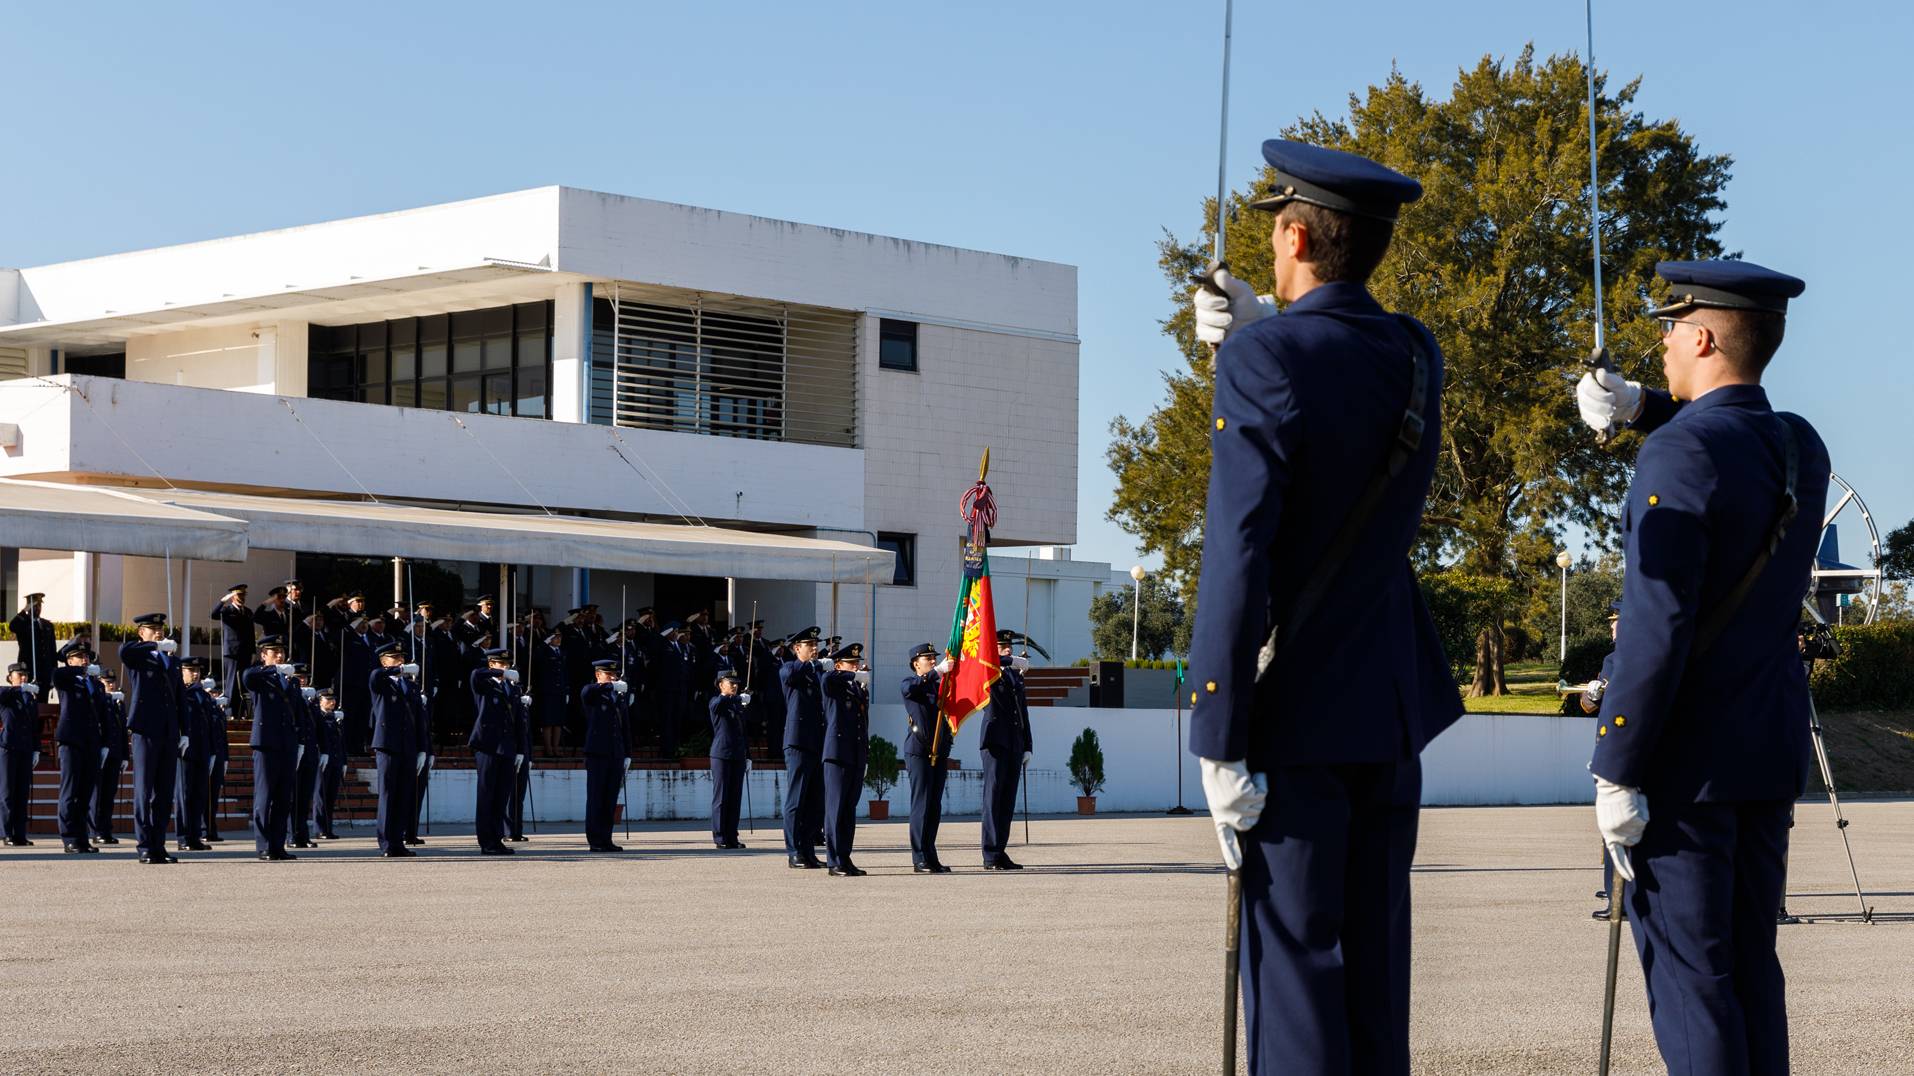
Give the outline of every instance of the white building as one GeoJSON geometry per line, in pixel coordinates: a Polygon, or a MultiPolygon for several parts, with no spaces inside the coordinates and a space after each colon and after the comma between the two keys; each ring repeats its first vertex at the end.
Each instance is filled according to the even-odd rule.
{"type": "MultiPolygon", "coordinates": [[[[13,610],[27,591],[46,591],[49,619],[122,621],[168,602],[197,626],[230,582],[250,581],[256,603],[279,578],[349,575],[344,557],[432,560],[468,594],[496,590],[495,560],[513,563],[512,606],[563,610],[591,599],[614,621],[617,607],[656,604],[663,617],[710,605],[718,622],[747,620],[754,605],[773,633],[815,623],[860,640],[875,615],[874,662],[880,677],[898,672],[909,644],[947,636],[958,569],[958,501],[986,447],[999,508],[996,545],[1065,546],[1076,541],[1078,351],[1076,269],[1064,265],[555,186],[456,203],[0,273],[0,478],[139,491],[114,540],[85,506],[47,507],[39,537],[49,548],[7,549],[3,598],[13,610]],[[156,556],[174,533],[149,502],[242,521],[245,564],[175,561],[171,583],[156,556]],[[591,519],[655,524],[622,531],[591,519]]],[[[1086,596],[1109,581],[1109,568],[1052,558],[1031,561],[1032,635],[1081,638],[1052,651],[1059,663],[1087,654],[1086,596]]],[[[9,504],[70,493],[12,485],[9,504]]],[[[1006,627],[1021,619],[1022,589],[999,612],[1006,627]]]]}

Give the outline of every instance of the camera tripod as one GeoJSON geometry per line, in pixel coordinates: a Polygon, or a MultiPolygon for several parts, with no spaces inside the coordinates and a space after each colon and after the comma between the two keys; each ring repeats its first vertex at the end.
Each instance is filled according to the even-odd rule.
{"type": "MultiPolygon", "coordinates": [[[[1860,910],[1859,915],[1862,923],[1873,923],[1873,911],[1866,901],[1847,832],[1848,822],[1843,813],[1833,778],[1823,730],[1810,688],[1808,696],[1810,733],[1821,777],[1835,815],[1836,826],[1843,843],[1860,910]]],[[[1838,655],[1838,646],[1828,625],[1811,602],[1803,604],[1812,619],[1801,634],[1802,659],[1811,679],[1814,662],[1833,658],[1838,655]]],[[[1783,903],[1778,913],[1782,922],[1794,921],[1786,912],[1784,884],[1783,903]]]]}

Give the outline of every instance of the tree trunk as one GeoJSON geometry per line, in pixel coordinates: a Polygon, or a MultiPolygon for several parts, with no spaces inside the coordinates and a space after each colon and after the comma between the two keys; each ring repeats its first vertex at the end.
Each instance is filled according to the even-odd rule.
{"type": "Polygon", "coordinates": [[[1508,694],[1504,666],[1505,636],[1499,624],[1491,624],[1480,631],[1477,636],[1474,678],[1468,693],[1468,697],[1499,696],[1508,694]]]}

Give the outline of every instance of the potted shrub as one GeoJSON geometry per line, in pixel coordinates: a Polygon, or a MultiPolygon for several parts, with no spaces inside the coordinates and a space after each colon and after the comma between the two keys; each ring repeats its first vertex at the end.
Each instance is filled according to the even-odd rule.
{"type": "Polygon", "coordinates": [[[1089,815],[1095,813],[1096,795],[1105,785],[1104,758],[1097,735],[1093,729],[1086,728],[1073,743],[1068,763],[1072,781],[1079,790],[1078,803],[1078,814],[1089,815]]]}
{"type": "Polygon", "coordinates": [[[874,821],[886,820],[889,816],[889,805],[885,797],[890,789],[896,785],[900,762],[896,746],[881,736],[871,736],[864,783],[873,795],[868,804],[870,819],[874,821]]]}

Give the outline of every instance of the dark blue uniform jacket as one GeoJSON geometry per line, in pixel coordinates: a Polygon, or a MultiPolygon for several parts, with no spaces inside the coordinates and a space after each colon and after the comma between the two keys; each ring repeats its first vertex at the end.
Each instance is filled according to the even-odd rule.
{"type": "Polygon", "coordinates": [[[784,746],[812,752],[822,751],[825,731],[821,676],[816,663],[793,660],[783,664],[778,671],[785,702],[784,746]]]}
{"type": "Polygon", "coordinates": [[[744,727],[744,705],[739,695],[728,696],[714,695],[709,702],[709,712],[713,737],[709,757],[728,760],[742,760],[748,757],[748,745],[744,727]]]}
{"type": "Polygon", "coordinates": [[[258,750],[291,752],[300,745],[299,723],[308,710],[295,682],[279,674],[274,666],[253,665],[241,672],[241,684],[251,695],[253,727],[249,741],[251,747],[258,750]]]}
{"type": "Polygon", "coordinates": [[[833,670],[823,678],[823,705],[825,716],[824,759],[853,767],[865,765],[869,749],[869,696],[852,671],[833,670]]]}
{"type": "Polygon", "coordinates": [[[903,752],[906,756],[915,755],[929,757],[934,745],[936,758],[948,757],[951,743],[947,725],[939,721],[939,695],[941,676],[934,671],[921,676],[911,675],[903,678],[900,685],[908,723],[903,752]]]}
{"type": "Polygon", "coordinates": [[[180,695],[183,687],[176,658],[159,652],[156,642],[128,641],[120,648],[127,705],[128,727],[132,733],[175,745],[180,734],[180,695]]]}

